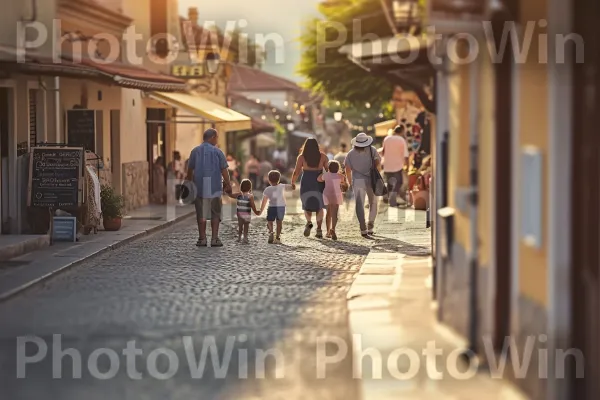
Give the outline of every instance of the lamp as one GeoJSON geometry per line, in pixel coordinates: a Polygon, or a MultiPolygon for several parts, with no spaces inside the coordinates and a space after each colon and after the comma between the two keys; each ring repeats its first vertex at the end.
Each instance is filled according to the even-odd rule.
{"type": "Polygon", "coordinates": [[[409,31],[420,22],[420,17],[419,0],[392,0],[392,9],[394,21],[399,31],[409,31]]]}
{"type": "Polygon", "coordinates": [[[206,55],[205,59],[207,72],[211,75],[215,75],[217,73],[220,62],[220,58],[219,54],[212,52],[211,52],[206,55]]]}
{"type": "Polygon", "coordinates": [[[295,128],[295,127],[294,123],[291,122],[287,124],[287,128],[289,132],[290,130],[290,132],[294,130],[295,128]]]}
{"type": "Polygon", "coordinates": [[[337,111],[333,114],[335,122],[340,122],[342,120],[343,116],[343,115],[341,111],[337,111]]]}

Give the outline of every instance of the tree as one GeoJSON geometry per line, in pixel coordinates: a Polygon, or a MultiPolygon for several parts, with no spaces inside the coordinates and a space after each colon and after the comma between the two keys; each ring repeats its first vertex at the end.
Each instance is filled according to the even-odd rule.
{"type": "Polygon", "coordinates": [[[381,38],[390,37],[392,33],[382,9],[380,1],[364,0],[346,0],[319,6],[319,10],[324,18],[313,18],[307,24],[300,39],[303,50],[298,72],[307,79],[307,84],[313,91],[324,94],[329,98],[343,100],[357,106],[363,106],[367,102],[375,107],[379,107],[390,100],[393,90],[393,84],[384,78],[373,75],[355,64],[343,54],[339,53],[339,48],[346,44],[350,44],[355,41],[360,41],[359,34],[355,29],[359,26],[363,36],[368,33],[374,34],[381,38]],[[341,33],[341,45],[333,47],[325,47],[324,44],[334,42],[341,33]],[[344,26],[345,33],[340,32],[339,26],[344,26]],[[320,53],[325,57],[319,57],[320,53]]]}
{"type": "Polygon", "coordinates": [[[231,53],[233,58],[232,62],[236,64],[240,64],[261,69],[267,56],[265,50],[259,45],[255,44],[253,40],[249,38],[247,34],[242,33],[239,28],[227,33],[231,53]]]}

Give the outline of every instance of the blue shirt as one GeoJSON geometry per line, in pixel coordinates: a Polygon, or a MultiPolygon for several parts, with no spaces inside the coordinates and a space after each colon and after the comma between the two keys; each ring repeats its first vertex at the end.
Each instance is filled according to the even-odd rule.
{"type": "Polygon", "coordinates": [[[188,167],[194,170],[194,181],[197,191],[197,198],[218,198],[222,196],[223,187],[222,174],[222,170],[228,168],[226,157],[220,149],[209,143],[205,142],[194,148],[191,152],[189,160],[188,167]]]}

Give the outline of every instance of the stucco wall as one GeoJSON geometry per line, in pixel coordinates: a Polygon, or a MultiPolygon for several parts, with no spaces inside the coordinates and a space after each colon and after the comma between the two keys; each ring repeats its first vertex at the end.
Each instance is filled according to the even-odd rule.
{"type": "Polygon", "coordinates": [[[126,163],[136,161],[147,160],[146,108],[142,98],[142,92],[137,90],[123,89],[121,97],[121,163],[126,163]]]}
{"type": "MultiPolygon", "coordinates": [[[[60,80],[61,114],[64,118],[66,111],[72,109],[77,105],[82,105],[87,109],[102,110],[103,117],[102,124],[102,132],[97,132],[96,143],[96,153],[103,158],[105,164],[114,168],[112,165],[111,152],[110,110],[121,109],[121,88],[114,86],[107,86],[91,81],[68,79],[64,78],[60,80]]],[[[66,131],[63,131],[61,140],[65,140],[66,131]]]]}
{"type": "Polygon", "coordinates": [[[23,21],[29,19],[33,14],[31,1],[6,1],[2,2],[2,11],[0,14],[0,45],[15,48],[18,44],[18,36],[23,35],[30,43],[36,40],[39,32],[45,33],[49,39],[40,43],[40,46],[32,50],[35,52],[48,56],[52,56],[53,40],[51,40],[53,34],[52,23],[56,13],[56,0],[37,1],[37,20],[34,25],[40,29],[36,32],[38,28],[19,31],[17,21],[23,21]]]}
{"type": "MultiPolygon", "coordinates": [[[[530,56],[526,64],[518,66],[519,86],[518,90],[522,107],[519,111],[519,137],[518,142],[521,148],[528,145],[538,147],[545,159],[542,181],[542,193],[547,193],[548,171],[548,138],[549,134],[548,119],[549,106],[548,99],[548,76],[547,65],[541,64],[537,61],[538,47],[538,41],[534,39],[531,43],[530,56]]],[[[547,293],[547,237],[543,237],[541,249],[535,249],[520,243],[519,248],[519,266],[520,270],[519,279],[521,293],[544,305],[548,304],[547,293]]],[[[542,19],[547,19],[547,0],[530,0],[521,2],[521,23],[542,19]]],[[[543,218],[542,232],[547,232],[548,201],[547,196],[543,196],[541,206],[543,218]]]]}

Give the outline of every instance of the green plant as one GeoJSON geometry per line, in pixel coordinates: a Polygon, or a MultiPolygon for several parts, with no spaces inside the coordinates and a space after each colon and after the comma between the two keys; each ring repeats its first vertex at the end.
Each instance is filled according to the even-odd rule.
{"type": "Polygon", "coordinates": [[[103,218],[111,219],[116,218],[122,218],[124,214],[124,197],[115,193],[114,189],[108,185],[102,185],[100,195],[101,199],[101,203],[102,213],[103,218]]]}

